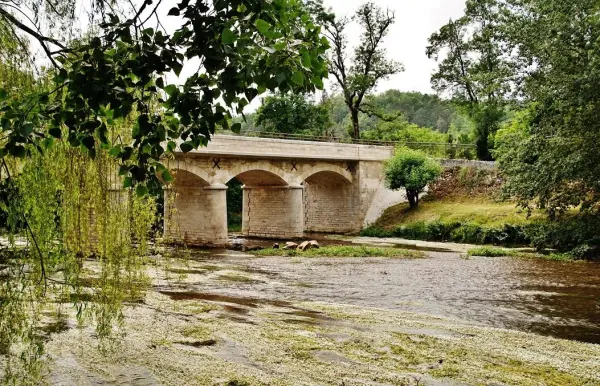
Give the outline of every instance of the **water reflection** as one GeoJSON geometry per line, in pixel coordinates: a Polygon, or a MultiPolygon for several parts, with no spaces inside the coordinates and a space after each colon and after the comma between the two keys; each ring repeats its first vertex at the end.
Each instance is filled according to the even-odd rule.
{"type": "MultiPolygon", "coordinates": [[[[238,283],[219,280],[205,280],[192,284],[189,293],[162,292],[176,299],[201,299],[229,304],[232,313],[242,314],[238,308],[253,308],[260,304],[267,304],[279,307],[291,307],[290,301],[319,301],[362,306],[405,310],[454,317],[466,322],[519,330],[569,339],[600,343],[600,263],[568,263],[531,259],[497,258],[479,258],[463,259],[458,253],[428,252],[429,258],[405,260],[399,259],[353,258],[343,259],[337,258],[309,259],[278,257],[253,257],[241,252],[220,250],[210,254],[191,255],[192,259],[214,266],[226,265],[228,270],[234,269],[252,276],[252,282],[238,283]]],[[[307,316],[307,323],[313,323],[318,316],[307,316]]]]}

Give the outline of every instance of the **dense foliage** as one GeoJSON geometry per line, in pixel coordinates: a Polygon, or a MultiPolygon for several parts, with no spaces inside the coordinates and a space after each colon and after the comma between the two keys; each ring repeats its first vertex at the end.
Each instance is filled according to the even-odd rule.
{"type": "Polygon", "coordinates": [[[396,154],[388,163],[385,170],[385,178],[387,186],[394,191],[402,188],[406,189],[407,198],[411,207],[416,207],[419,202],[419,195],[429,183],[433,182],[441,174],[442,170],[441,165],[421,152],[404,148],[398,148],[396,154]]]}
{"type": "Polygon", "coordinates": [[[332,125],[327,108],[324,104],[317,105],[307,99],[304,95],[298,94],[288,94],[267,97],[263,102],[262,106],[256,111],[255,124],[263,127],[266,131],[291,134],[303,134],[319,136],[330,136],[331,132],[329,130],[332,125]]]}
{"type": "Polygon", "coordinates": [[[478,150],[478,159],[491,160],[490,150],[493,145],[489,143],[504,116],[504,105],[508,88],[507,82],[511,69],[504,56],[504,47],[500,42],[500,32],[498,26],[500,22],[500,10],[495,0],[468,0],[466,4],[465,15],[457,20],[452,20],[431,36],[426,52],[429,57],[441,61],[437,71],[432,77],[432,85],[437,92],[449,94],[474,121],[476,130],[476,142],[478,150]]]}

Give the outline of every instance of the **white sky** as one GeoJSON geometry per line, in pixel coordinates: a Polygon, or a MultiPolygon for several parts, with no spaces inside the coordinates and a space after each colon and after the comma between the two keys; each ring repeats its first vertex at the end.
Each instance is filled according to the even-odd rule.
{"type": "MultiPolygon", "coordinates": [[[[390,89],[398,89],[402,91],[417,91],[425,93],[433,93],[430,83],[430,78],[436,67],[435,61],[428,59],[425,53],[429,36],[449,21],[450,18],[455,19],[463,15],[466,0],[373,0],[374,3],[383,8],[388,8],[395,12],[396,22],[391,26],[390,31],[383,43],[389,58],[399,61],[404,65],[405,71],[392,77],[386,81],[382,81],[376,91],[381,92],[390,89]]],[[[324,0],[325,5],[330,6],[337,15],[343,15],[352,16],[365,0],[324,0]]],[[[351,23],[349,30],[349,45],[351,49],[356,45],[360,37],[361,29],[356,23],[351,23]]]]}

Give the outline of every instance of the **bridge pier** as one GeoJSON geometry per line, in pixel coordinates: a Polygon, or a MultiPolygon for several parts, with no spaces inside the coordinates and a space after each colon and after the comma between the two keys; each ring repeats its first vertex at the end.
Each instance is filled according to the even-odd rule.
{"type": "Polygon", "coordinates": [[[227,186],[222,184],[215,184],[211,185],[189,185],[177,186],[173,194],[165,190],[165,237],[175,241],[180,241],[190,245],[224,245],[228,243],[226,196],[227,186]]]}
{"type": "Polygon", "coordinates": [[[291,239],[303,237],[304,229],[303,200],[303,185],[290,185],[288,186],[243,186],[243,203],[242,234],[246,236],[282,239],[291,239]]]}

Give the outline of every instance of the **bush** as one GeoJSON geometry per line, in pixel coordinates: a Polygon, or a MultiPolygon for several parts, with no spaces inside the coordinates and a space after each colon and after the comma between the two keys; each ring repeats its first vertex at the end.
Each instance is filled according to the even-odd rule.
{"type": "Polygon", "coordinates": [[[385,174],[386,183],[389,188],[393,190],[406,189],[408,200],[411,208],[417,207],[419,199],[419,194],[423,191],[426,186],[440,176],[443,170],[439,162],[429,158],[421,152],[404,148],[399,148],[396,155],[389,161],[386,167],[385,174]]]}

